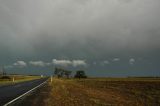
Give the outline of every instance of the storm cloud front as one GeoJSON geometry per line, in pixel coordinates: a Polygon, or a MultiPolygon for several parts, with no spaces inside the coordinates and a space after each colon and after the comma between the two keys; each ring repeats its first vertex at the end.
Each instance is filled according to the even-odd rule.
{"type": "Polygon", "coordinates": [[[7,73],[28,73],[43,74],[41,73],[51,74],[51,70],[57,65],[74,70],[82,69],[86,70],[88,75],[93,76],[156,76],[160,75],[160,18],[160,0],[13,0],[1,0],[0,3],[0,65],[6,67],[7,73]],[[33,71],[35,70],[42,70],[40,71],[33,71]]]}

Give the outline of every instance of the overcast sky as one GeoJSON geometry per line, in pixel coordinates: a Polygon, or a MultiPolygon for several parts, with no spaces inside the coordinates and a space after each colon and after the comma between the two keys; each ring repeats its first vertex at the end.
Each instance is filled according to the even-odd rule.
{"type": "Polygon", "coordinates": [[[26,73],[33,74],[31,73],[39,74],[44,73],[49,74],[55,65],[62,66],[66,68],[75,70],[82,69],[86,70],[88,75],[95,76],[130,76],[134,75],[145,76],[152,76],[160,75],[160,4],[160,0],[0,0],[0,65],[5,66],[9,73],[26,73]],[[41,71],[34,71],[39,70],[41,71]]]}

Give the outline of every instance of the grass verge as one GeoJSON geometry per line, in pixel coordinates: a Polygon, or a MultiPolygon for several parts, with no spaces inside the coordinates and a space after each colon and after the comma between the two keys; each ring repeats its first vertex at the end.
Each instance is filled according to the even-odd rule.
{"type": "Polygon", "coordinates": [[[10,77],[5,79],[4,77],[4,79],[0,78],[0,85],[5,85],[9,84],[22,82],[27,81],[28,81],[41,78],[40,76],[30,76],[16,75],[7,76],[10,77]],[[14,81],[13,83],[13,79],[14,77],[14,81]]]}

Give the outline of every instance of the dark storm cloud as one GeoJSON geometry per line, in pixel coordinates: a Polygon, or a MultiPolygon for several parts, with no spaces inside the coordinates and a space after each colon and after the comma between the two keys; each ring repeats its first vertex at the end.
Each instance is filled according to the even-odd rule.
{"type": "MultiPolygon", "coordinates": [[[[160,1],[158,0],[44,0],[4,0],[0,0],[0,40],[1,58],[4,57],[29,57],[46,58],[50,59],[54,58],[65,59],[83,59],[81,60],[88,59],[97,60],[101,59],[104,60],[108,56],[113,55],[112,59],[116,57],[121,58],[116,56],[122,55],[129,56],[136,55],[139,53],[144,54],[148,51],[150,56],[153,55],[152,51],[158,51],[160,48],[160,1]]],[[[159,56],[158,54],[155,56],[159,56]]],[[[127,57],[130,59],[131,57],[127,57]]]]}

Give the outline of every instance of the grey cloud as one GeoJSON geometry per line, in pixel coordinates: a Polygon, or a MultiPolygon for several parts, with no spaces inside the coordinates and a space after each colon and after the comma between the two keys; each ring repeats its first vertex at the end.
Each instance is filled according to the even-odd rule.
{"type": "Polygon", "coordinates": [[[52,64],[50,63],[46,63],[42,61],[30,61],[29,64],[35,66],[41,67],[50,66],[52,64]]]}

